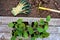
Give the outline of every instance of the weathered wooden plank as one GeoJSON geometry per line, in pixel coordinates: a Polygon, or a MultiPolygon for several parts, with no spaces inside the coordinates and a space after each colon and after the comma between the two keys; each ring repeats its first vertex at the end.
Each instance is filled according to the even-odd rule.
{"type": "MultiPolygon", "coordinates": [[[[10,31],[13,30],[9,28],[7,24],[10,22],[16,21],[17,19],[22,18],[24,22],[25,21],[28,21],[30,23],[35,21],[39,21],[40,19],[41,18],[36,18],[28,17],[30,18],[26,17],[0,17],[0,38],[2,34],[5,33],[11,34],[10,31]]],[[[53,17],[49,23],[49,25],[50,25],[48,30],[46,31],[50,33],[50,36],[48,38],[42,39],[44,40],[59,40],[60,38],[60,33],[59,35],[60,31],[60,19],[55,19],[53,17]]],[[[12,37],[7,35],[7,34],[4,34],[4,38],[5,36],[6,40],[10,40],[10,37],[12,37]]],[[[43,18],[44,20],[46,19],[44,18],[43,18]]],[[[40,40],[41,40],[41,39],[37,39],[40,40]]]]}
{"type": "Polygon", "coordinates": [[[8,25],[0,25],[0,33],[11,33],[12,28],[8,27],[8,25]]]}
{"type": "MultiPolygon", "coordinates": [[[[0,17],[1,21],[0,19],[0,22],[2,22],[2,24],[9,24],[7,23],[15,21],[20,18],[24,20],[22,21],[27,21],[31,23],[32,22],[41,20],[39,19],[41,18],[37,18],[27,17],[0,17]]],[[[60,25],[60,19],[58,19],[52,18],[50,22],[49,21],[49,25],[60,25]]],[[[44,20],[46,19],[44,18],[43,18],[44,20]]]]}
{"type": "Polygon", "coordinates": [[[0,40],[10,40],[11,36],[11,34],[9,33],[0,33],[0,40]]]}
{"type": "Polygon", "coordinates": [[[50,25],[47,31],[47,32],[52,33],[59,33],[58,30],[59,30],[58,27],[50,27],[50,25]]]}
{"type": "Polygon", "coordinates": [[[56,27],[58,28],[58,33],[60,33],[60,27],[56,27]]]}
{"type": "Polygon", "coordinates": [[[60,34],[49,34],[51,35],[47,38],[42,39],[44,40],[60,40],[60,34]]]}

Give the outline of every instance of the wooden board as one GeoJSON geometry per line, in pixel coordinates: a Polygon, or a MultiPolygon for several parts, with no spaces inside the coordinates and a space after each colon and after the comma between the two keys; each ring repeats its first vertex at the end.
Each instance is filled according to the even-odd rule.
{"type": "MultiPolygon", "coordinates": [[[[32,18],[31,16],[29,19],[28,17],[0,17],[0,40],[1,38],[5,40],[6,39],[6,40],[10,40],[11,37],[11,31],[12,29],[8,27],[8,24],[10,22],[16,21],[17,19],[19,19],[19,18],[23,19],[23,21],[28,21],[30,25],[30,23],[34,22],[34,21],[39,21],[40,20],[40,18],[32,18]],[[5,38],[5,39],[4,38],[5,38]]],[[[60,19],[56,19],[56,18],[55,19],[53,18],[51,19],[51,21],[49,22],[49,29],[46,31],[50,33],[50,36],[48,38],[40,39],[39,38],[37,40],[59,40],[60,39],[60,36],[59,35],[60,35],[60,19]],[[55,37],[55,36],[57,36],[55,37]],[[53,36],[52,36],[53,35],[53,36]]],[[[43,18],[45,20],[45,18],[43,18]]]]}

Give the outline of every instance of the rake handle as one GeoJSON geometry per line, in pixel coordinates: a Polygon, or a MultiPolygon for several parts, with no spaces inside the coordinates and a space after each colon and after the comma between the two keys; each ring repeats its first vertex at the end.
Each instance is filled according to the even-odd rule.
{"type": "Polygon", "coordinates": [[[60,11],[58,10],[51,9],[49,8],[39,7],[39,9],[44,10],[55,12],[60,13],[60,11]]]}

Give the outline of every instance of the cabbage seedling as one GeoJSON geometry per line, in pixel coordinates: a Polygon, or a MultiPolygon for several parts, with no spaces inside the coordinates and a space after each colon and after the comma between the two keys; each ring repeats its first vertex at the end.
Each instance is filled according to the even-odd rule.
{"type": "MultiPolygon", "coordinates": [[[[15,22],[11,22],[7,25],[12,28],[13,28],[12,33],[12,35],[11,40],[16,40],[17,37],[19,37],[27,39],[29,36],[31,39],[32,40],[37,40],[35,39],[40,37],[41,38],[45,38],[49,36],[49,33],[45,30],[48,30],[49,26],[48,28],[48,22],[49,22],[51,18],[49,14],[46,19],[46,21],[43,20],[45,19],[40,19],[39,23],[38,21],[34,22],[33,27],[30,25],[26,25],[23,21],[22,19],[19,19],[15,22]]],[[[19,38],[19,40],[20,40],[20,39],[19,38]]],[[[22,39],[21,38],[21,40],[22,40],[22,39]]]]}

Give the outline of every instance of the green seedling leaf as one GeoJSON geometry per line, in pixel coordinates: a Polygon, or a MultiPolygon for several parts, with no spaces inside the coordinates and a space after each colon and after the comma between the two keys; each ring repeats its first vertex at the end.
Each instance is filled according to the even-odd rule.
{"type": "Polygon", "coordinates": [[[47,22],[49,22],[51,18],[51,16],[49,14],[46,19],[47,22]]]}
{"type": "Polygon", "coordinates": [[[15,28],[18,28],[18,24],[15,24],[15,28]]]}
{"type": "Polygon", "coordinates": [[[28,27],[29,34],[33,34],[34,32],[33,28],[32,27],[28,27]]]}
{"type": "Polygon", "coordinates": [[[22,31],[18,31],[18,36],[22,37],[22,33],[24,33],[22,31]]]}
{"type": "Polygon", "coordinates": [[[49,36],[49,33],[47,32],[42,33],[46,35],[44,36],[47,37],[49,36]]]}
{"type": "Polygon", "coordinates": [[[38,34],[36,35],[35,33],[34,37],[37,38],[41,35],[38,34]]]}
{"type": "Polygon", "coordinates": [[[49,33],[45,32],[41,35],[40,34],[40,38],[47,38],[49,35],[49,33]]]}
{"type": "Polygon", "coordinates": [[[15,25],[13,23],[9,23],[8,25],[9,27],[13,27],[15,25]]]}
{"type": "Polygon", "coordinates": [[[18,31],[15,31],[14,34],[15,37],[17,37],[18,33],[18,31]]]}
{"type": "Polygon", "coordinates": [[[23,31],[23,29],[21,28],[17,28],[18,31],[23,31]]]}
{"type": "Polygon", "coordinates": [[[37,26],[38,24],[38,22],[34,22],[34,26],[37,26]]]}
{"type": "Polygon", "coordinates": [[[22,26],[18,25],[18,28],[15,28],[19,31],[23,31],[24,29],[22,26]]]}
{"type": "Polygon", "coordinates": [[[43,32],[45,30],[40,27],[38,27],[37,30],[39,32],[43,32]]]}
{"type": "Polygon", "coordinates": [[[28,38],[28,33],[26,31],[22,34],[25,34],[23,36],[26,38],[28,38]]]}
{"type": "Polygon", "coordinates": [[[44,19],[40,19],[40,25],[44,25],[44,19]]]}
{"type": "Polygon", "coordinates": [[[24,30],[25,28],[25,24],[23,23],[22,22],[19,26],[20,29],[24,30]]]}
{"type": "Polygon", "coordinates": [[[22,23],[22,19],[18,19],[17,22],[17,24],[21,24],[22,23]]]}
{"type": "Polygon", "coordinates": [[[40,35],[40,38],[43,38],[43,35],[40,35]]]}
{"type": "Polygon", "coordinates": [[[31,40],[35,40],[35,37],[31,37],[31,40]]]}
{"type": "Polygon", "coordinates": [[[48,29],[48,25],[46,24],[44,28],[44,30],[47,30],[48,29]]]}
{"type": "Polygon", "coordinates": [[[16,40],[15,36],[13,36],[12,35],[11,40],[16,40]]]}

